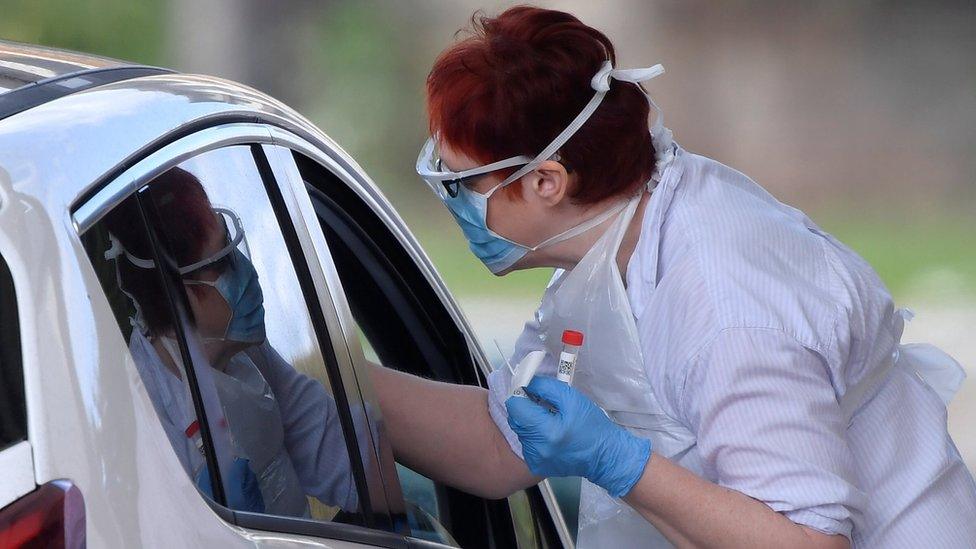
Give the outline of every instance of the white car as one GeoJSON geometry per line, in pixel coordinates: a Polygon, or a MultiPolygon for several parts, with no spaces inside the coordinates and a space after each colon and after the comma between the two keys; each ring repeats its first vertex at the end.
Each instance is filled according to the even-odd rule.
{"type": "MultiPolygon", "coordinates": [[[[548,482],[501,500],[485,500],[428,480],[394,461],[365,370],[368,360],[448,382],[483,386],[490,366],[463,316],[425,254],[393,208],[354,160],[303,117],[266,95],[233,82],[47,48],[0,42],[0,546],[187,547],[572,547],[572,542],[548,482]],[[192,210],[210,200],[210,217],[224,223],[206,268],[245,256],[261,282],[266,339],[261,348],[295,379],[313,380],[310,391],[320,391],[321,417],[285,418],[284,427],[251,430],[249,442],[227,427],[239,417],[260,423],[264,411],[245,409],[236,417],[226,399],[225,372],[211,364],[205,323],[187,312],[200,305],[174,290],[179,283],[221,285],[220,277],[189,280],[180,253],[200,253],[207,241],[168,242],[171,231],[202,235],[192,210]],[[266,489],[277,450],[289,444],[293,420],[331,443],[309,459],[293,456],[295,474],[315,477],[322,484],[286,506],[266,489]],[[167,326],[175,352],[166,363],[169,373],[146,362],[159,349],[142,336],[147,326],[167,326]],[[239,506],[233,449],[250,444],[241,484],[260,483],[261,501],[239,506]],[[186,197],[202,190],[202,201],[186,197]]],[[[277,391],[268,401],[284,410],[305,396],[277,391]]]]}

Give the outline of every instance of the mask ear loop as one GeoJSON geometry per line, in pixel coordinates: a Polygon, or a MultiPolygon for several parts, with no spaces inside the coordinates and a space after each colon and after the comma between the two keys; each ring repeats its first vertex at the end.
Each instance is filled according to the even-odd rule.
{"type": "MultiPolygon", "coordinates": [[[[636,84],[640,82],[649,80],[664,73],[663,65],[658,64],[648,68],[628,69],[614,69],[610,61],[606,60],[591,80],[591,87],[597,92],[564,130],[557,135],[549,145],[527,164],[515,172],[486,194],[489,198],[499,188],[507,185],[517,180],[538,167],[542,162],[551,157],[577,132],[599,106],[610,89],[610,82],[611,78],[636,84]]],[[[663,116],[661,111],[654,106],[658,116],[651,133],[663,123],[663,116]]]]}

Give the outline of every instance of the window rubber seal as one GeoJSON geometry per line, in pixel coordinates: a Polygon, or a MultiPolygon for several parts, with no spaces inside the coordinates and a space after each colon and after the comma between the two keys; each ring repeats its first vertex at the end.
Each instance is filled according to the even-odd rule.
{"type": "Polygon", "coordinates": [[[0,253],[0,320],[0,385],[0,397],[4,398],[0,406],[0,451],[27,439],[27,419],[25,387],[20,335],[20,320],[15,286],[11,271],[4,257],[0,253]]]}
{"type": "MultiPolygon", "coordinates": [[[[293,225],[287,214],[287,207],[263,147],[251,145],[250,150],[267,193],[269,201],[285,242],[289,259],[295,267],[295,271],[323,357],[325,368],[332,383],[332,390],[350,462],[350,468],[354,478],[359,504],[359,513],[363,515],[366,526],[384,531],[383,524],[376,524],[377,515],[374,513],[366,479],[366,471],[362,461],[362,453],[359,442],[356,436],[355,425],[350,408],[350,400],[341,381],[342,377],[335,356],[335,350],[328,336],[329,331],[318,304],[310,297],[316,294],[310,271],[293,225]]],[[[392,519],[383,521],[392,524],[392,519]]]]}

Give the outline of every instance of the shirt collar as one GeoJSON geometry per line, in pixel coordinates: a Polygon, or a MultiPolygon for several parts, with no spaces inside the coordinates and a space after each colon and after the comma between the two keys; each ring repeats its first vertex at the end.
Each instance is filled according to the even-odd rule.
{"type": "Polygon", "coordinates": [[[680,183],[686,152],[675,142],[673,156],[661,172],[660,180],[653,190],[644,214],[638,242],[628,262],[627,268],[628,294],[635,317],[639,318],[643,311],[642,303],[646,303],[657,284],[659,275],[658,264],[662,229],[666,215],[674,198],[675,192],[680,183]]]}

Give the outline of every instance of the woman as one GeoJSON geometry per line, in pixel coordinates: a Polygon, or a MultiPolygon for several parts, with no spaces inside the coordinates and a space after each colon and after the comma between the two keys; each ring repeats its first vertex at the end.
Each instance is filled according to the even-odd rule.
{"type": "Polygon", "coordinates": [[[743,174],[678,147],[660,121],[648,127],[649,102],[638,83],[664,72],[659,68],[617,71],[613,46],[604,35],[564,12],[517,6],[494,18],[476,17],[472,35],[449,47],[437,59],[426,83],[431,138],[418,159],[418,171],[458,220],[474,254],[496,275],[539,266],[557,268],[537,315],[518,340],[513,363],[535,348],[556,352],[562,328],[580,329],[586,336],[574,387],[550,379],[555,367],[551,357],[527,389],[537,400],[509,398],[511,373],[503,369],[491,374],[489,394],[435,384],[377,369],[382,408],[410,408],[411,414],[385,414],[397,454],[412,467],[480,494],[502,496],[546,476],[583,476],[579,547],[713,546],[842,547],[970,546],[976,542],[976,486],[947,432],[945,404],[958,382],[936,384],[933,374],[958,380],[958,365],[937,350],[899,347],[904,316],[870,266],[799,211],[780,203],[743,174]]]}

